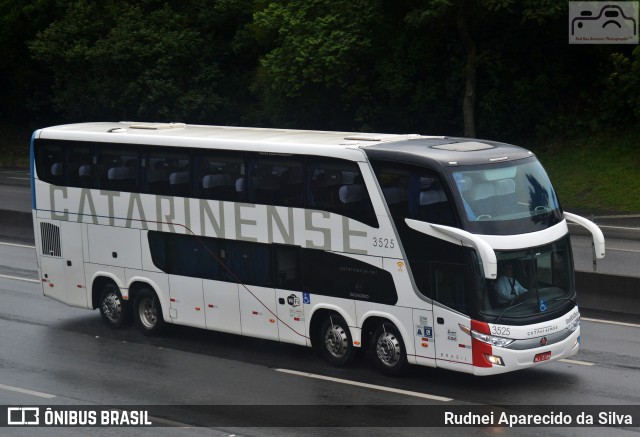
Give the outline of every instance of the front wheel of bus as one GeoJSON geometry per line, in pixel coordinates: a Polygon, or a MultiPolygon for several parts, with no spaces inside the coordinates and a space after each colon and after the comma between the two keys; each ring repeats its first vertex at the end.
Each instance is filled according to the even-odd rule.
{"type": "Polygon", "coordinates": [[[102,318],[109,327],[114,328],[119,328],[125,326],[130,320],[129,315],[130,315],[127,302],[123,299],[119,289],[114,283],[109,282],[104,285],[100,295],[100,302],[99,307],[102,318]]]}
{"type": "Polygon", "coordinates": [[[346,366],[352,362],[355,357],[355,353],[349,328],[345,320],[339,314],[332,314],[325,319],[320,329],[319,342],[319,348],[321,353],[325,359],[335,366],[342,367],[346,366]]]}
{"type": "Polygon", "coordinates": [[[134,302],[134,315],[136,324],[142,333],[149,336],[158,335],[163,331],[164,321],[161,306],[159,301],[155,293],[148,289],[141,289],[136,295],[134,302]]]}
{"type": "Polygon", "coordinates": [[[372,337],[372,344],[374,363],[378,370],[387,375],[394,376],[398,376],[405,372],[408,366],[406,351],[402,338],[394,324],[384,323],[377,328],[372,337]]]}

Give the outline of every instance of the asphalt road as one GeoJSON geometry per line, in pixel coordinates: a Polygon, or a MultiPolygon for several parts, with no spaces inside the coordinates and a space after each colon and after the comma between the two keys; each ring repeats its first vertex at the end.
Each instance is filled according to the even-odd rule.
{"type": "MultiPolygon", "coordinates": [[[[409,428],[217,428],[211,429],[186,427],[198,424],[198,418],[188,411],[181,412],[179,405],[225,405],[254,406],[285,405],[283,413],[295,415],[298,406],[368,405],[378,416],[394,406],[505,405],[517,410],[519,405],[570,405],[579,404],[640,406],[640,325],[582,320],[582,350],[572,361],[556,362],[520,372],[483,378],[435,369],[416,367],[404,378],[384,378],[364,359],[348,369],[332,368],[307,348],[176,326],[163,338],[145,338],[134,329],[112,330],[104,326],[97,311],[70,308],[43,296],[36,272],[34,248],[2,243],[0,247],[0,334],[0,405],[146,405],[161,404],[176,405],[176,413],[154,419],[180,423],[182,427],[146,429],[134,428],[101,428],[97,435],[305,435],[425,435],[425,429],[409,428]],[[340,381],[312,378],[305,374],[334,378],[340,381]],[[282,369],[304,374],[284,373],[282,369]]],[[[638,435],[640,428],[541,428],[521,428],[501,431],[495,428],[446,429],[447,435],[496,435],[508,431],[508,435],[638,435]]],[[[87,429],[78,428],[65,430],[4,428],[1,435],[86,435],[87,429]]],[[[315,423],[324,423],[320,412],[315,423]]],[[[441,428],[430,432],[438,434],[446,431],[441,428]]]]}

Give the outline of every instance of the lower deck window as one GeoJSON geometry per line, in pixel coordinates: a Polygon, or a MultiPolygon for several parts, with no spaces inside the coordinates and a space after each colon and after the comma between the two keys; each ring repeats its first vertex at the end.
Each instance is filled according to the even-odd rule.
{"type": "Polygon", "coordinates": [[[153,262],[158,269],[170,274],[258,286],[303,291],[314,294],[395,305],[397,301],[397,294],[391,273],[382,269],[344,255],[312,249],[304,249],[296,246],[267,244],[149,231],[148,235],[149,245],[153,262]]]}

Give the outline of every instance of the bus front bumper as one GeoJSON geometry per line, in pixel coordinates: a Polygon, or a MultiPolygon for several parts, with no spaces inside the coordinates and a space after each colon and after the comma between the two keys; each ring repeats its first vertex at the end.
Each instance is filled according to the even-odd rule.
{"type": "Polygon", "coordinates": [[[473,373],[480,376],[504,373],[528,368],[563,359],[568,358],[577,354],[580,348],[580,326],[574,332],[562,341],[546,346],[541,346],[536,348],[523,350],[513,350],[505,348],[493,347],[491,352],[494,357],[499,357],[504,365],[494,364],[489,367],[473,367],[473,373]]]}

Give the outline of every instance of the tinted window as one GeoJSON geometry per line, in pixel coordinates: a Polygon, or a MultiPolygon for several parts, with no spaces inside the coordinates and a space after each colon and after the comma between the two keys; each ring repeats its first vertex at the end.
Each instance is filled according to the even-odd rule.
{"type": "Polygon", "coordinates": [[[111,144],[107,144],[98,152],[97,166],[98,188],[103,189],[117,191],[127,191],[134,192],[139,190],[138,179],[139,160],[137,150],[132,148],[124,149],[113,148],[111,144]]]}
{"type": "Polygon", "coordinates": [[[145,192],[155,194],[168,194],[183,197],[189,196],[191,190],[190,163],[189,155],[185,153],[178,153],[162,150],[149,152],[145,160],[144,174],[145,192]]]}
{"type": "MultiPolygon", "coordinates": [[[[148,236],[153,263],[156,267],[165,272],[171,274],[259,286],[274,287],[273,268],[274,249],[271,245],[193,236],[149,231],[148,236]]],[[[278,278],[276,282],[283,285],[282,288],[290,288],[299,281],[297,250],[293,248],[279,248],[275,250],[278,278]]]]}
{"type": "Polygon", "coordinates": [[[89,188],[93,185],[92,176],[92,159],[91,148],[87,145],[78,146],[70,147],[67,152],[68,159],[66,168],[68,177],[68,185],[85,188],[89,188]]]}
{"type": "Polygon", "coordinates": [[[63,148],[59,145],[37,143],[40,147],[37,148],[37,170],[39,178],[54,185],[65,185],[64,170],[64,154],[63,148]]]}
{"type": "Polygon", "coordinates": [[[299,207],[303,206],[303,164],[299,159],[287,157],[272,157],[259,155],[252,169],[251,178],[251,190],[250,201],[255,203],[282,206],[299,207]]]}
{"type": "Polygon", "coordinates": [[[374,227],[378,227],[378,224],[368,192],[363,180],[357,163],[341,160],[313,160],[309,165],[309,175],[310,181],[309,185],[307,207],[332,212],[352,218],[374,227]]]}
{"type": "Polygon", "coordinates": [[[438,176],[426,169],[414,166],[380,163],[374,163],[374,170],[392,216],[396,219],[410,218],[431,223],[456,226],[452,205],[448,197],[441,180],[438,176]]]}
{"type": "Polygon", "coordinates": [[[361,261],[350,258],[346,256],[316,250],[304,249],[302,255],[303,289],[309,293],[388,304],[395,304],[397,300],[397,294],[391,274],[388,272],[361,261]]]}
{"type": "Polygon", "coordinates": [[[273,286],[271,274],[271,262],[270,247],[267,245],[236,241],[225,241],[225,246],[227,250],[226,257],[228,261],[228,267],[243,284],[267,287],[273,286]]]}
{"type": "Polygon", "coordinates": [[[196,277],[257,286],[304,291],[314,294],[389,304],[396,304],[397,294],[391,274],[384,270],[345,256],[313,249],[302,249],[296,246],[274,245],[148,231],[148,238],[153,262],[156,267],[169,274],[196,277]]]}
{"type": "Polygon", "coordinates": [[[218,154],[200,156],[196,160],[196,169],[197,193],[199,197],[210,199],[229,201],[233,201],[242,200],[244,188],[245,166],[243,157],[239,154],[226,154],[222,153],[218,154]]]}
{"type": "Polygon", "coordinates": [[[148,237],[153,263],[159,269],[171,274],[210,279],[218,279],[219,263],[216,258],[218,254],[218,247],[214,239],[205,239],[194,236],[154,232],[149,232],[148,237]]]}
{"type": "Polygon", "coordinates": [[[467,300],[467,288],[468,276],[464,273],[468,270],[468,266],[462,265],[448,264],[432,263],[433,293],[433,299],[453,309],[465,314],[469,314],[469,306],[467,300]]]}
{"type": "Polygon", "coordinates": [[[301,290],[300,259],[300,248],[291,246],[286,246],[274,246],[275,276],[275,283],[276,288],[294,290],[301,290]]]}

